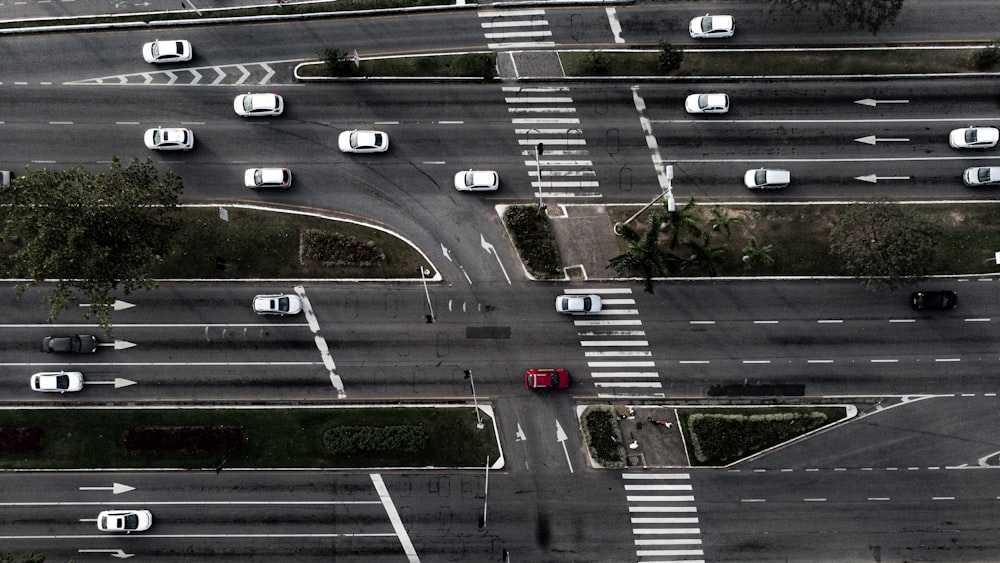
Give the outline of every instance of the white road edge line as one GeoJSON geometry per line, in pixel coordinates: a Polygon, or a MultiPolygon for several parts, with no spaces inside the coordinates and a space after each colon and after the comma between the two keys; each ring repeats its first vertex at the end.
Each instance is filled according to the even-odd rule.
{"type": "Polygon", "coordinates": [[[389,518],[393,528],[403,547],[408,559],[412,563],[419,563],[420,560],[416,553],[413,545],[402,522],[380,474],[370,474],[371,479],[389,518]]]}

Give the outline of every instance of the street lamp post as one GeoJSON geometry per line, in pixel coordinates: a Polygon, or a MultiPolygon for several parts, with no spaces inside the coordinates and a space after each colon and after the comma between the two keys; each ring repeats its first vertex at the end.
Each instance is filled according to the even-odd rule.
{"type": "Polygon", "coordinates": [[[425,276],[429,275],[430,271],[426,269],[422,267],[418,267],[421,277],[429,310],[429,314],[426,315],[426,323],[434,323],[434,314],[433,309],[430,298],[425,276]]]}
{"type": "Polygon", "coordinates": [[[466,369],[468,370],[464,370],[465,378],[470,380],[472,392],[474,400],[474,404],[477,420],[477,429],[483,429],[484,425],[481,418],[479,410],[474,381],[471,370],[466,369]]]}
{"type": "Polygon", "coordinates": [[[667,208],[670,213],[674,212],[676,208],[675,201],[672,192],[672,180],[674,176],[674,169],[673,165],[665,165],[663,177],[665,180],[661,193],[634,214],[622,222],[614,225],[613,230],[617,236],[621,236],[620,229],[622,225],[626,225],[643,213],[649,208],[665,197],[667,202],[667,208]]]}
{"type": "Polygon", "coordinates": [[[535,155],[536,173],[538,185],[539,211],[539,215],[545,212],[546,208],[543,202],[542,181],[540,170],[540,157],[543,153],[544,150],[543,143],[537,143],[535,146],[535,155]]]}

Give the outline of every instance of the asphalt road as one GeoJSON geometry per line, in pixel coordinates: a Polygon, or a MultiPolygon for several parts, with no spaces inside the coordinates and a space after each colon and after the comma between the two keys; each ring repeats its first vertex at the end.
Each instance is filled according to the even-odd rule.
{"type": "MultiPolygon", "coordinates": [[[[141,130],[162,124],[194,128],[197,148],[189,154],[152,154],[153,159],[183,175],[189,201],[259,201],[359,215],[393,226],[432,255],[447,281],[429,288],[438,322],[427,325],[422,287],[304,284],[348,397],[355,399],[469,397],[462,369],[474,369],[480,398],[496,406],[508,465],[487,479],[481,472],[384,475],[386,488],[419,557],[428,561],[510,560],[607,561],[695,558],[724,561],[932,559],[994,561],[992,476],[993,438],[995,308],[990,283],[971,279],[933,282],[960,291],[961,308],[938,316],[910,312],[904,291],[876,297],[851,282],[670,284],[650,296],[631,284],[588,284],[610,300],[607,316],[572,320],[552,313],[552,299],[566,284],[527,284],[508,247],[491,204],[535,198],[533,146],[543,138],[547,147],[540,188],[551,202],[644,202],[661,189],[640,118],[649,118],[660,156],[676,165],[675,195],[709,200],[844,199],[881,194],[928,199],[981,197],[956,181],[964,166],[994,161],[992,152],[967,155],[949,150],[944,137],[951,127],[995,122],[994,79],[714,84],[733,97],[733,111],[724,118],[692,119],[680,106],[693,85],[533,85],[534,91],[507,84],[291,84],[291,65],[330,44],[371,54],[485,45],[481,17],[470,11],[401,18],[346,19],[286,24],[184,28],[196,47],[198,72],[150,68],[139,60],[138,46],[161,32],[95,33],[5,37],[0,53],[7,167],[99,167],[113,154],[144,157],[141,130]],[[739,472],[600,471],[587,468],[573,407],[584,398],[623,403],[636,396],[703,396],[711,385],[747,382],[801,383],[813,395],[944,395],[887,410],[752,462],[739,472]],[[235,93],[274,88],[286,96],[288,114],[276,120],[242,120],[231,113],[235,93]],[[342,156],[333,144],[338,131],[357,126],[385,128],[393,141],[389,155],[342,156]],[[286,193],[253,193],[240,186],[241,169],[262,164],[292,166],[297,185],[286,193]],[[790,168],[795,182],[787,194],[749,195],[738,182],[744,168],[766,164],[790,168]],[[577,382],[571,393],[546,397],[522,389],[522,369],[544,365],[570,368],[577,382]],[[497,168],[505,183],[496,196],[457,194],[449,185],[455,171],[473,166],[497,168]],[[541,113],[574,114],[580,121],[566,125],[512,121],[541,113]],[[910,176],[906,183],[853,184],[854,175],[910,176]],[[853,102],[864,97],[909,101],[873,109],[853,102]],[[853,140],[868,135],[908,139],[869,146],[853,140]],[[679,510],[662,520],[664,502],[679,510]]],[[[223,472],[5,473],[2,485],[3,550],[44,550],[52,559],[105,560],[118,548],[156,560],[330,560],[404,560],[408,546],[370,474],[223,472]],[[97,534],[91,520],[103,506],[149,506],[157,519],[153,533],[115,538],[97,534]],[[109,487],[115,481],[137,488],[121,496],[81,487],[109,487]]],[[[167,284],[156,292],[128,296],[138,307],[116,314],[116,336],[137,346],[69,360],[37,353],[40,338],[51,332],[95,331],[70,313],[49,327],[36,290],[8,308],[0,332],[1,387],[11,402],[96,402],[332,399],[338,396],[311,327],[297,319],[262,320],[249,313],[249,297],[262,290],[292,291],[290,284],[167,284]],[[131,386],[98,385],[72,397],[42,397],[26,389],[30,372],[75,367],[96,381],[132,380],[131,386]]],[[[982,3],[962,2],[967,10],[922,7],[904,14],[892,40],[990,39],[962,34],[959,29],[992,29],[982,3]]],[[[667,28],[682,41],[689,12],[703,13],[716,3],[618,8],[626,40],[654,42],[667,28]]],[[[604,9],[547,9],[556,42],[583,44],[613,42],[604,9]]],[[[779,44],[872,41],[867,35],[799,26],[774,39],[779,44]]],[[[730,44],[763,44],[759,12],[734,4],[742,33],[730,44]]]]}

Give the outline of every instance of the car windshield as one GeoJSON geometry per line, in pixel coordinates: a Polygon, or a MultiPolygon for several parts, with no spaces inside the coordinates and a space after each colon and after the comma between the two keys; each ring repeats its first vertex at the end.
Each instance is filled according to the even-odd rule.
{"type": "Polygon", "coordinates": [[[712,18],[707,16],[702,19],[701,26],[703,32],[710,32],[712,29],[712,18]]]}
{"type": "Polygon", "coordinates": [[[980,182],[986,182],[990,181],[991,175],[991,168],[979,168],[977,176],[980,182]]]}
{"type": "Polygon", "coordinates": [[[977,140],[977,129],[967,129],[965,135],[965,139],[967,143],[975,143],[977,140]]]}
{"type": "Polygon", "coordinates": [[[154,58],[158,58],[160,53],[159,48],[159,43],[157,42],[153,42],[151,48],[151,53],[153,57],[154,58]]]}
{"type": "Polygon", "coordinates": [[[138,527],[138,516],[134,514],[130,514],[123,517],[120,522],[123,529],[134,529],[138,527]]]}
{"type": "Polygon", "coordinates": [[[709,94],[702,94],[698,96],[698,106],[702,109],[706,109],[709,105],[709,94]]]}
{"type": "Polygon", "coordinates": [[[69,377],[64,374],[60,374],[53,377],[54,384],[52,387],[56,389],[68,389],[69,385],[69,377]]]}
{"type": "Polygon", "coordinates": [[[286,312],[289,310],[289,297],[280,297],[275,300],[275,306],[276,310],[286,312]]]}
{"type": "Polygon", "coordinates": [[[755,175],[755,185],[764,185],[766,182],[766,170],[758,170],[755,175]]]}
{"type": "Polygon", "coordinates": [[[586,310],[590,310],[592,307],[592,299],[589,297],[585,297],[582,299],[583,309],[586,310]]]}
{"type": "Polygon", "coordinates": [[[464,178],[464,182],[467,187],[470,187],[474,185],[474,172],[470,171],[465,173],[464,178]]]}

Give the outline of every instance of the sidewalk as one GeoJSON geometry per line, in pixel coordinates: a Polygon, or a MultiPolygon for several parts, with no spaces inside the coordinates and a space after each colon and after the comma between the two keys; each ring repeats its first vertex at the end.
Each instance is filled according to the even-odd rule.
{"type": "Polygon", "coordinates": [[[690,467],[679,422],[674,408],[662,406],[651,407],[624,407],[619,405],[615,407],[624,418],[619,418],[619,425],[626,448],[627,467],[640,468],[673,467],[690,467]],[[662,421],[669,425],[655,423],[650,421],[662,421]],[[629,415],[630,408],[633,414],[629,415]]]}
{"type": "Polygon", "coordinates": [[[550,205],[548,209],[549,219],[566,274],[571,280],[580,281],[611,278],[616,276],[608,267],[609,259],[622,253],[619,244],[619,237],[613,233],[613,226],[605,205],[550,205]]]}

